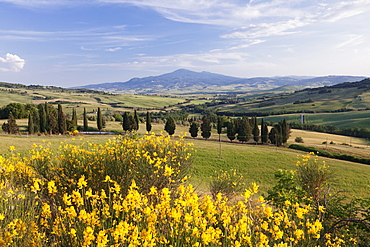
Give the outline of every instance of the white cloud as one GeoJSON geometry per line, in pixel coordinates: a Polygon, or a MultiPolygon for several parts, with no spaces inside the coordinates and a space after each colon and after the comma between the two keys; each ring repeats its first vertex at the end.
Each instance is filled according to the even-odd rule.
{"type": "Polygon", "coordinates": [[[16,55],[8,53],[7,53],[5,57],[6,58],[0,57],[0,71],[5,71],[20,72],[23,68],[25,64],[25,60],[16,55]]]}
{"type": "Polygon", "coordinates": [[[350,34],[346,36],[346,41],[345,41],[341,43],[336,46],[337,49],[341,49],[343,48],[356,46],[361,44],[365,42],[364,37],[363,35],[350,34]]]}
{"type": "Polygon", "coordinates": [[[114,52],[118,50],[119,50],[123,49],[121,47],[117,47],[115,48],[111,48],[105,49],[105,51],[114,52]]]}

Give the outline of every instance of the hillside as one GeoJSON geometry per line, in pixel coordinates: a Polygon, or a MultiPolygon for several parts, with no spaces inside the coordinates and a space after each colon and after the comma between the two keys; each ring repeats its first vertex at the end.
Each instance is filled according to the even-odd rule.
{"type": "Polygon", "coordinates": [[[125,82],[120,82],[84,85],[83,88],[117,93],[146,94],[173,94],[196,93],[211,93],[244,92],[259,90],[269,90],[288,85],[306,87],[315,87],[331,85],[344,82],[351,82],[364,79],[366,77],[350,76],[332,76],[308,78],[304,77],[266,77],[244,78],[240,78],[207,72],[196,72],[184,69],[180,69],[173,72],[157,76],[152,76],[141,78],[134,78],[125,82]]]}
{"type": "Polygon", "coordinates": [[[247,113],[261,115],[272,115],[292,113],[322,113],[366,110],[370,110],[370,79],[365,79],[357,82],[347,82],[334,85],[315,88],[307,88],[293,93],[289,93],[274,95],[267,95],[256,98],[252,98],[249,96],[244,96],[240,95],[239,97],[245,99],[233,104],[221,104],[213,106],[213,109],[219,112],[247,113]]]}

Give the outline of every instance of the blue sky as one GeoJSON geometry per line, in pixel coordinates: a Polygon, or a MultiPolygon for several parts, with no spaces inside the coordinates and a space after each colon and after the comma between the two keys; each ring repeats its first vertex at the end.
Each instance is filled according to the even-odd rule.
{"type": "Polygon", "coordinates": [[[197,71],[206,71],[240,77],[303,75],[308,76],[347,75],[370,76],[370,0],[190,0],[0,0],[0,81],[27,84],[52,85],[66,87],[108,82],[126,81],[132,78],[163,74],[181,68],[197,71]]]}

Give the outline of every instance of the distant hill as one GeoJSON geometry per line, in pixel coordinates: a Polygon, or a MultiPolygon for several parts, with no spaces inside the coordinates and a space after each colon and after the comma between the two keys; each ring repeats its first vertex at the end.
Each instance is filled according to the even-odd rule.
{"type": "Polygon", "coordinates": [[[285,77],[266,77],[244,78],[233,77],[209,72],[196,72],[184,69],[180,69],[169,73],[157,76],[152,76],[141,78],[133,78],[125,82],[118,82],[86,85],[81,87],[88,89],[118,93],[156,94],[170,94],[193,93],[209,93],[240,92],[273,89],[284,86],[315,87],[327,86],[334,85],[339,83],[359,81],[365,79],[365,77],[357,76],[336,76],[314,77],[299,77],[295,76],[285,77]]]}

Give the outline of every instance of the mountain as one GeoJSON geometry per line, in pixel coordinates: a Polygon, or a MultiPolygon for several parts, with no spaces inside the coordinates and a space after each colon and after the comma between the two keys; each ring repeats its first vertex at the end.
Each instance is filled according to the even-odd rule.
{"type": "Polygon", "coordinates": [[[85,85],[83,88],[95,90],[119,93],[154,94],[170,94],[193,93],[212,93],[235,92],[239,92],[274,89],[280,87],[288,85],[304,87],[313,87],[328,86],[344,82],[351,82],[365,79],[365,77],[353,76],[336,76],[314,77],[299,77],[295,76],[285,77],[266,77],[244,78],[233,77],[209,72],[196,72],[184,69],[178,69],[178,70],[158,76],[152,76],[141,78],[133,78],[126,82],[119,82],[85,85]]]}

